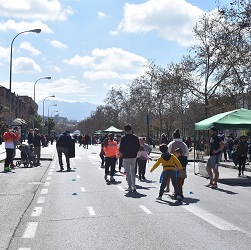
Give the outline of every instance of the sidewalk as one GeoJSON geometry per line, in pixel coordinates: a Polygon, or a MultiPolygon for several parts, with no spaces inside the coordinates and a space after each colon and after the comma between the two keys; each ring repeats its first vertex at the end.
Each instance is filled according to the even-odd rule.
{"type": "MultiPolygon", "coordinates": [[[[42,161],[45,160],[49,161],[53,159],[54,155],[56,152],[56,144],[55,141],[53,145],[49,144],[48,145],[47,147],[41,147],[41,159],[42,161]]],[[[0,162],[2,162],[4,161],[6,157],[5,149],[5,145],[3,142],[0,146],[0,162]]],[[[18,149],[16,149],[16,153],[15,160],[17,160],[21,158],[21,151],[18,149]]],[[[23,144],[27,144],[27,142],[23,142],[23,144]]]]}

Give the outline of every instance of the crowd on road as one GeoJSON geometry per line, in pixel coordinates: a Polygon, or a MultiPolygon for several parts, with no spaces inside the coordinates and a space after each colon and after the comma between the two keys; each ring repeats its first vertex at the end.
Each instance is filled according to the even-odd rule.
{"type": "MultiPolygon", "coordinates": [[[[131,124],[124,125],[124,136],[118,135],[114,139],[114,134],[111,133],[104,137],[101,143],[101,148],[100,152],[101,164],[105,171],[104,176],[105,181],[111,183],[115,181],[115,168],[118,161],[119,171],[121,172],[123,167],[123,174],[125,175],[128,186],[127,191],[132,192],[136,192],[136,177],[138,172],[138,181],[144,181],[146,178],[146,164],[152,159],[150,155],[152,151],[152,147],[147,144],[145,137],[139,137],[134,134],[131,124]]],[[[162,173],[160,177],[161,185],[157,199],[161,200],[164,192],[170,192],[170,179],[174,190],[173,197],[178,200],[183,200],[183,190],[184,180],[187,178],[186,167],[188,163],[189,151],[192,145],[192,141],[189,136],[185,142],[182,138],[178,129],[173,132],[172,140],[168,140],[164,133],[162,134],[161,141],[159,148],[161,155],[153,165],[150,170],[150,172],[154,171],[158,166],[162,165],[162,173]]],[[[209,156],[206,167],[209,178],[209,183],[205,186],[213,188],[217,188],[219,176],[218,166],[223,155],[226,160],[231,160],[240,166],[238,176],[244,175],[245,167],[248,154],[250,149],[245,135],[241,135],[237,144],[229,134],[225,140],[221,133],[217,133],[217,129],[213,127],[209,129],[210,143],[209,156]]],[[[13,162],[17,145],[21,145],[18,127],[14,127],[8,126],[0,141],[5,143],[6,157],[4,164],[4,173],[11,172],[15,165],[13,162]]],[[[62,155],[65,156],[67,171],[71,171],[70,162],[70,158],[75,156],[75,140],[71,137],[70,131],[66,131],[60,134],[56,140],[56,146],[59,163],[59,172],[64,170],[62,155]]],[[[29,129],[28,140],[28,147],[33,154],[33,158],[31,166],[40,166],[41,150],[43,146],[44,137],[36,127],[35,129],[29,129]]],[[[79,145],[87,148],[91,140],[89,134],[78,136],[79,145]]]]}

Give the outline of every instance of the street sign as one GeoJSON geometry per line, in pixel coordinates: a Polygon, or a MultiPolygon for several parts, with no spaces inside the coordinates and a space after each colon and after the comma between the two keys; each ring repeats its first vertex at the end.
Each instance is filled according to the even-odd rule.
{"type": "Polygon", "coordinates": [[[144,118],[144,124],[152,124],[152,116],[148,115],[147,114],[144,118]]]}

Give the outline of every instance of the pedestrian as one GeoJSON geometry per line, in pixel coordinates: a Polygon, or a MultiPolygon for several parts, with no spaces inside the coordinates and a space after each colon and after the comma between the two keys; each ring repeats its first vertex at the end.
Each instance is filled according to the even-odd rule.
{"type": "Polygon", "coordinates": [[[18,127],[17,126],[13,128],[13,132],[17,135],[17,139],[15,140],[14,141],[14,149],[10,165],[11,170],[12,169],[14,169],[16,165],[14,163],[14,159],[16,155],[16,148],[18,144],[22,144],[20,142],[21,137],[20,136],[18,127]]]}
{"type": "Polygon", "coordinates": [[[71,140],[70,131],[66,130],[64,133],[60,134],[56,142],[56,146],[59,163],[60,169],[59,171],[63,171],[64,169],[63,165],[62,154],[66,155],[65,156],[67,168],[67,171],[71,171],[70,163],[69,150],[69,149],[71,145],[71,140]]]}
{"type": "Polygon", "coordinates": [[[10,166],[11,162],[15,147],[15,142],[18,138],[18,135],[16,133],[12,132],[12,130],[11,126],[8,126],[6,131],[3,135],[3,139],[5,143],[6,158],[4,164],[4,173],[11,172],[11,170],[10,166]]]}
{"type": "Polygon", "coordinates": [[[35,160],[34,164],[35,166],[39,166],[40,165],[41,151],[41,146],[42,140],[45,138],[39,133],[39,129],[37,128],[35,128],[34,131],[33,143],[34,147],[34,155],[36,159],[35,160]]]}
{"type": "Polygon", "coordinates": [[[175,196],[178,200],[182,200],[182,198],[179,191],[177,183],[176,173],[175,169],[177,165],[179,170],[182,170],[182,166],[180,162],[176,157],[176,156],[168,152],[168,148],[166,144],[161,144],[159,148],[162,154],[161,155],[156,162],[152,167],[150,170],[150,172],[154,171],[161,163],[163,168],[162,175],[162,179],[160,188],[159,195],[156,199],[158,200],[162,200],[163,193],[166,186],[167,180],[170,177],[172,181],[172,184],[174,188],[175,192],[175,196]]]}
{"type": "Polygon", "coordinates": [[[222,150],[224,149],[225,145],[222,140],[218,135],[217,137],[217,131],[216,127],[212,127],[209,129],[210,141],[210,151],[209,153],[210,155],[207,161],[207,172],[209,176],[209,180],[210,180],[209,184],[205,185],[206,187],[217,188],[217,184],[219,176],[219,169],[218,171],[219,164],[222,154],[222,150]]]}
{"type": "Polygon", "coordinates": [[[30,129],[28,135],[28,142],[27,140],[28,144],[28,145],[32,145],[33,143],[34,136],[33,131],[33,129],[30,129]]]}
{"type": "Polygon", "coordinates": [[[126,190],[130,192],[132,191],[136,191],[135,180],[135,166],[137,154],[140,148],[140,145],[138,137],[132,132],[132,128],[131,124],[127,123],[124,127],[125,134],[121,139],[119,150],[120,155],[122,155],[123,159],[123,166],[125,170],[126,174],[126,178],[128,185],[128,189],[126,190]]]}
{"type": "Polygon", "coordinates": [[[105,163],[105,154],[103,146],[104,148],[104,142],[101,142],[101,147],[99,155],[101,159],[101,168],[104,167],[105,163]]]}
{"type": "Polygon", "coordinates": [[[139,138],[140,146],[140,148],[137,154],[138,172],[138,178],[141,182],[141,180],[145,180],[146,165],[148,160],[152,160],[152,158],[148,155],[151,153],[152,149],[149,145],[145,143],[145,138],[143,137],[144,138],[139,138]]]}
{"type": "MultiPolygon", "coordinates": [[[[167,145],[169,154],[170,153],[174,153],[174,150],[178,148],[180,148],[182,151],[182,155],[188,158],[189,156],[189,150],[187,145],[183,141],[180,134],[179,129],[176,129],[173,133],[173,140],[167,145]]],[[[170,178],[168,178],[165,192],[170,192],[170,178]]]]}
{"type": "Polygon", "coordinates": [[[231,136],[231,135],[230,133],[227,137],[226,142],[226,149],[228,156],[228,161],[232,161],[232,153],[234,145],[234,142],[231,136]]]}
{"type": "Polygon", "coordinates": [[[240,139],[237,145],[237,150],[236,148],[238,159],[239,168],[239,173],[238,175],[240,178],[241,174],[244,175],[245,166],[248,152],[248,145],[245,134],[244,136],[243,134],[241,137],[240,135],[240,139]]]}
{"type": "Polygon", "coordinates": [[[165,134],[166,133],[162,133],[161,138],[161,144],[168,144],[168,140],[165,134]]]}
{"type": "Polygon", "coordinates": [[[85,136],[85,143],[87,150],[88,148],[88,144],[89,146],[90,140],[91,140],[89,135],[87,133],[85,136]]]}
{"type": "Polygon", "coordinates": [[[185,178],[187,178],[186,167],[188,163],[188,161],[187,157],[183,155],[183,151],[179,148],[178,148],[174,150],[174,153],[173,153],[180,162],[182,166],[182,169],[178,171],[177,186],[178,184],[179,193],[183,200],[184,197],[183,194],[183,187],[185,178]]]}
{"type": "MultiPolygon", "coordinates": [[[[123,165],[123,160],[122,156],[119,156],[118,161],[118,165],[119,171],[120,173],[123,165]]],[[[118,150],[120,146],[121,136],[121,135],[117,135],[117,136],[118,150]]]]}
{"type": "Polygon", "coordinates": [[[118,148],[117,143],[114,139],[114,136],[111,132],[108,136],[108,140],[107,145],[103,147],[105,154],[106,157],[105,162],[105,173],[104,178],[106,182],[108,180],[107,177],[109,174],[110,173],[110,181],[115,181],[114,177],[116,164],[118,152],[118,148]],[[109,170],[110,168],[110,171],[109,170]]]}

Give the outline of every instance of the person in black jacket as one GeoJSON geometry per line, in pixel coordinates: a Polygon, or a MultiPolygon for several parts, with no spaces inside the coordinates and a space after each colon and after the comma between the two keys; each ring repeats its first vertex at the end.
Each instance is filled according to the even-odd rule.
{"type": "Polygon", "coordinates": [[[57,152],[59,161],[60,169],[59,171],[63,171],[64,170],[62,158],[62,154],[64,153],[66,160],[67,167],[67,171],[69,171],[71,170],[70,165],[69,148],[71,144],[71,137],[69,133],[69,131],[65,131],[63,134],[59,135],[59,136],[56,143],[57,152]]]}
{"type": "Polygon", "coordinates": [[[238,176],[244,175],[245,166],[248,152],[248,144],[246,138],[246,136],[242,135],[238,144],[237,145],[237,151],[239,167],[239,172],[238,176]]]}
{"type": "Polygon", "coordinates": [[[121,139],[120,145],[119,147],[119,151],[123,158],[123,166],[125,170],[126,174],[126,178],[128,183],[128,191],[136,191],[135,182],[135,166],[137,154],[140,148],[139,138],[135,135],[132,132],[132,127],[129,123],[124,126],[125,134],[121,139]]]}

